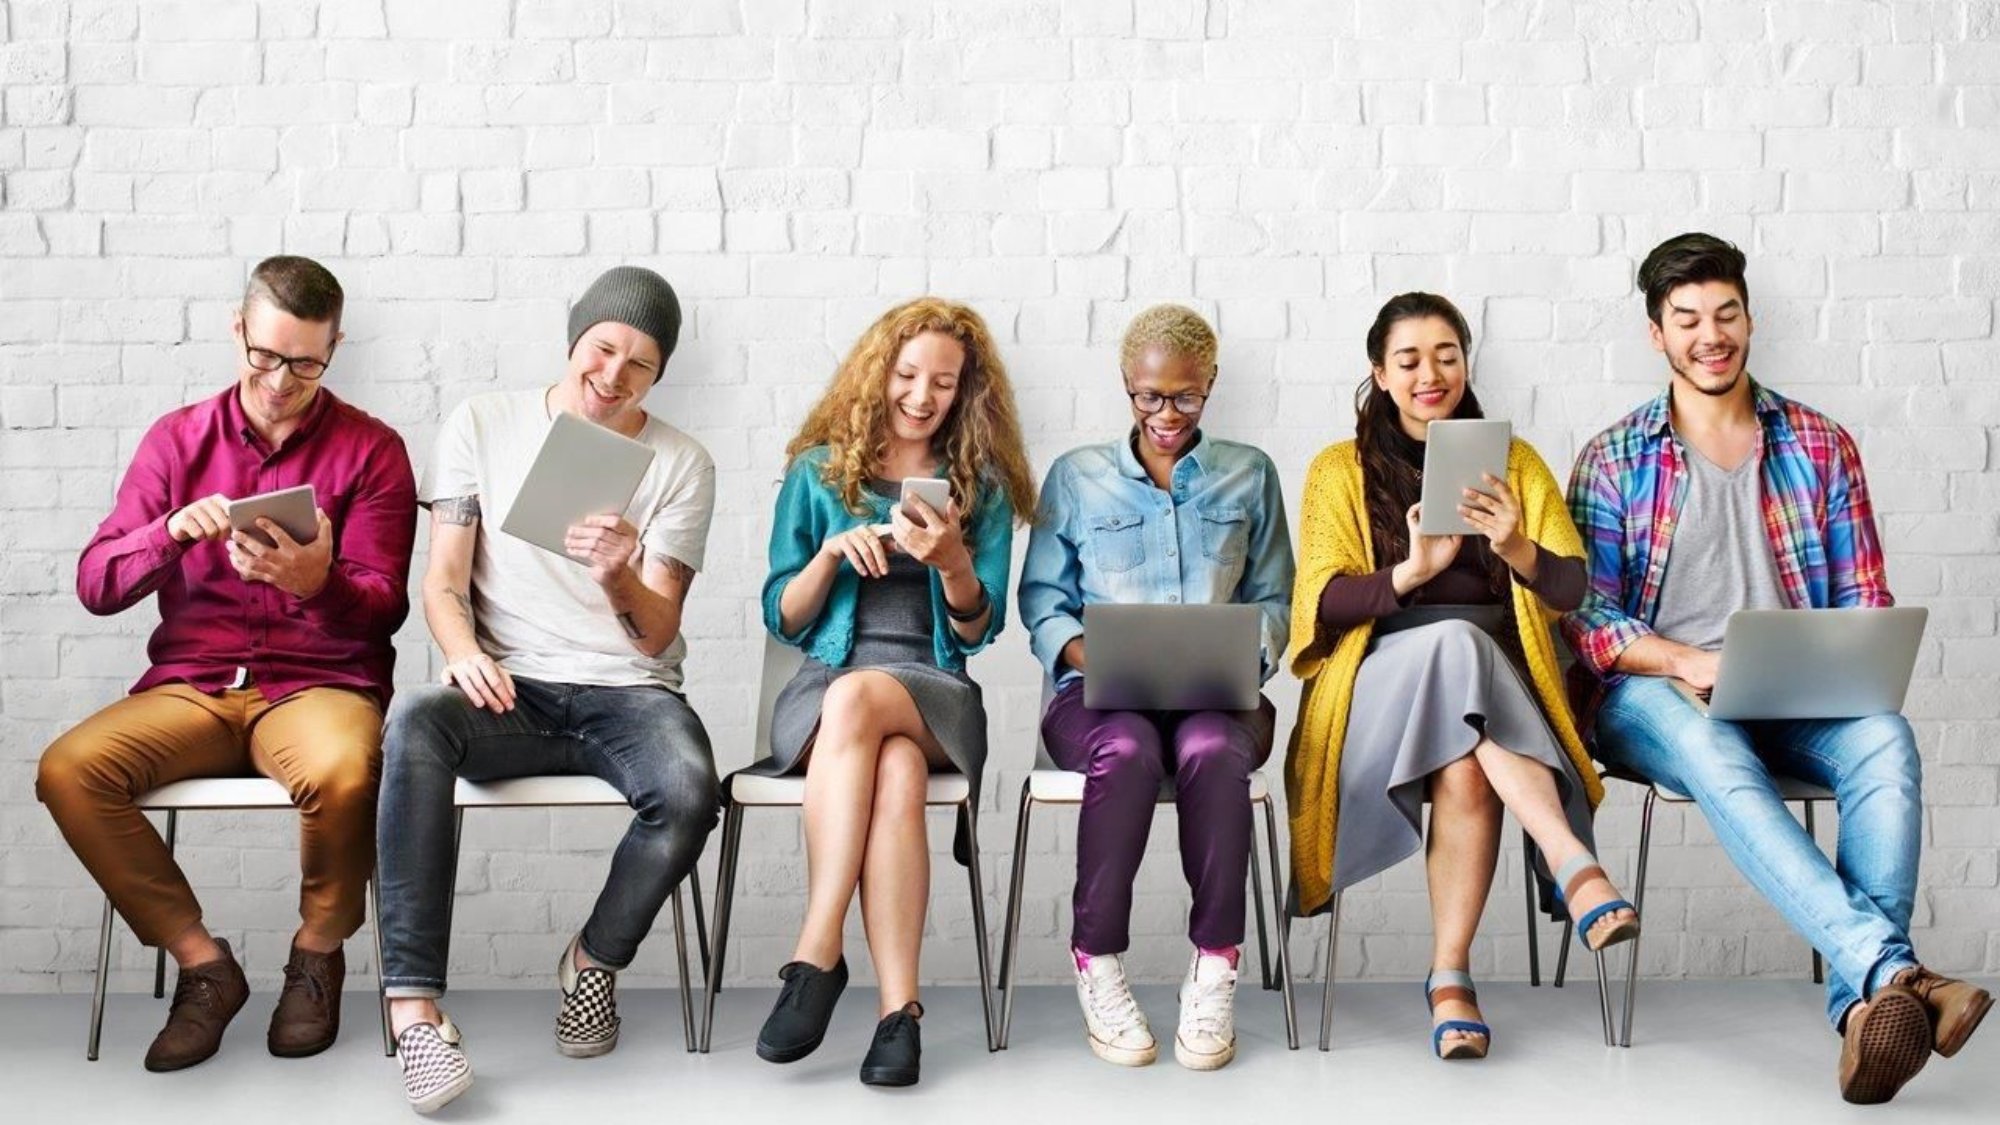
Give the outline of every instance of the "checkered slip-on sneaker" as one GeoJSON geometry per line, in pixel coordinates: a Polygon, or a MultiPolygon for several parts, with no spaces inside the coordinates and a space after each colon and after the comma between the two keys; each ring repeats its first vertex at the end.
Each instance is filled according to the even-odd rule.
{"type": "Polygon", "coordinates": [[[447,1016],[441,1024],[417,1023],[405,1029],[397,1038],[397,1055],[402,1071],[408,1100],[418,1114],[429,1114],[442,1107],[467,1090],[473,1084],[473,1072],[461,1046],[460,1033],[447,1016]]]}
{"type": "Polygon", "coordinates": [[[594,1057],[609,1053],[617,1044],[620,1022],[616,1009],[614,973],[594,966],[580,970],[575,967],[575,955],[580,939],[579,934],[563,952],[558,968],[559,981],[563,997],[555,1028],[557,1050],[565,1056],[575,1058],[594,1057]]]}

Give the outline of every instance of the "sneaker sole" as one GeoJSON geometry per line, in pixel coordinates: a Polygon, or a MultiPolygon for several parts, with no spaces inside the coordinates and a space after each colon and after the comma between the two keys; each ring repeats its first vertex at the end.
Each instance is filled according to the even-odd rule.
{"type": "Polygon", "coordinates": [[[1213,1071],[1223,1067],[1233,1060],[1237,1049],[1232,1041],[1225,1051],[1212,1054],[1201,1054],[1187,1048],[1177,1036],[1175,1044],[1175,1057],[1177,1062],[1184,1067],[1196,1071],[1213,1071]]]}
{"type": "Polygon", "coordinates": [[[615,1033],[602,1042],[572,1042],[557,1040],[555,1045],[560,1055],[571,1058],[587,1058],[598,1057],[608,1054],[616,1048],[619,1036],[615,1033]]]}
{"type": "Polygon", "coordinates": [[[904,1087],[916,1085],[919,1080],[919,1070],[912,1068],[863,1067],[860,1072],[860,1081],[866,1085],[880,1087],[904,1087]]]}
{"type": "Polygon", "coordinates": [[[802,1060],[817,1050],[823,1041],[824,1033],[804,1045],[782,1048],[771,1046],[761,1039],[756,1043],[755,1051],[758,1057],[772,1063],[783,1064],[802,1060]]]}
{"type": "Polygon", "coordinates": [[[1970,1038],[1993,1006],[1993,999],[1989,994],[1982,1002],[1973,1006],[1960,1018],[1949,1037],[1938,1042],[1936,1046],[1937,1053],[1948,1058],[1956,1055],[1970,1038]]]}
{"type": "Polygon", "coordinates": [[[1922,1070],[1931,1052],[1931,1029],[1927,1009],[1913,994],[1878,994],[1869,1010],[1854,1074],[1841,1084],[1841,1097],[1851,1104],[1881,1104],[1890,1101],[1909,1080],[1922,1070]]]}
{"type": "Polygon", "coordinates": [[[428,1115],[438,1110],[465,1092],[473,1083],[473,1075],[470,1069],[430,1094],[420,1099],[414,1098],[410,1099],[411,1106],[417,1114],[428,1115]]]}
{"type": "Polygon", "coordinates": [[[1150,1065],[1157,1061],[1157,1042],[1142,1049],[1124,1048],[1105,1042],[1087,1034],[1087,1040],[1093,1053],[1100,1059],[1115,1065],[1130,1067],[1140,1067],[1150,1065]]]}

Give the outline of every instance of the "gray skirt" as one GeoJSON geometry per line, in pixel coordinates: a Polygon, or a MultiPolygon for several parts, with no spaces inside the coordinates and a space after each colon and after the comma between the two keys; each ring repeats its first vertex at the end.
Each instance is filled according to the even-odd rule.
{"type": "Polygon", "coordinates": [[[941,669],[933,664],[907,661],[871,664],[858,661],[844,667],[834,667],[809,657],[775,700],[770,735],[770,772],[779,775],[801,771],[806,750],[818,728],[824,696],[834,680],[853,671],[868,670],[889,674],[909,692],[928,729],[936,737],[954,767],[977,784],[986,756],[987,719],[979,686],[965,674],[941,669]]]}
{"type": "Polygon", "coordinates": [[[1552,769],[1568,824],[1586,846],[1594,849],[1590,807],[1582,778],[1545,719],[1533,693],[1495,638],[1467,620],[1444,620],[1375,637],[1358,671],[1341,756],[1333,890],[1337,892],[1387,869],[1422,848],[1422,808],[1430,775],[1472,752],[1482,736],[1552,769]]]}

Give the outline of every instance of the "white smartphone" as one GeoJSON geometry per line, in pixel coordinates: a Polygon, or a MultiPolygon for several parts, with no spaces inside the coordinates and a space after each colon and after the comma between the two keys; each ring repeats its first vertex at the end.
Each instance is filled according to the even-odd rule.
{"type": "Polygon", "coordinates": [[[918,498],[940,513],[944,513],[950,502],[950,482],[942,478],[910,477],[902,481],[899,505],[908,517],[920,524],[924,521],[910,505],[913,498],[918,498]]]}
{"type": "Polygon", "coordinates": [[[316,500],[313,485],[308,484],[229,501],[227,512],[232,530],[245,532],[269,546],[275,546],[274,540],[255,525],[259,518],[270,518],[299,544],[311,543],[317,536],[316,500]]]}
{"type": "Polygon", "coordinates": [[[1484,473],[1505,481],[1512,426],[1506,420],[1436,420],[1427,425],[1419,529],[1424,535],[1476,535],[1481,533],[1457,513],[1466,488],[1485,492],[1484,473]]]}

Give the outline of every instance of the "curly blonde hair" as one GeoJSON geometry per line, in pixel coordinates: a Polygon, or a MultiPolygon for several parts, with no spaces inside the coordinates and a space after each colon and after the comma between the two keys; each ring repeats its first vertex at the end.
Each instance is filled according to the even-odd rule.
{"type": "Polygon", "coordinates": [[[786,450],[788,465],[806,451],[824,444],[830,451],[822,479],[839,493],[850,512],[864,513],[863,490],[888,453],[889,435],[885,386],[903,346],[922,332],[939,332],[958,341],[966,355],[953,405],[933,439],[932,449],[947,466],[953,499],[968,518],[976,506],[983,478],[1002,488],[1016,521],[1030,521],[1036,506],[1036,493],[1009,379],[987,326],[977,312],[959,303],[927,296],[891,308],[864,332],[835,373],[831,386],[813,408],[786,450]]]}
{"type": "Polygon", "coordinates": [[[1123,337],[1120,355],[1120,369],[1128,374],[1147,349],[1157,347],[1172,356],[1196,360],[1211,378],[1216,374],[1218,343],[1216,333],[1201,314],[1183,305],[1169,303],[1152,306],[1139,313],[1130,323],[1123,337]]]}

